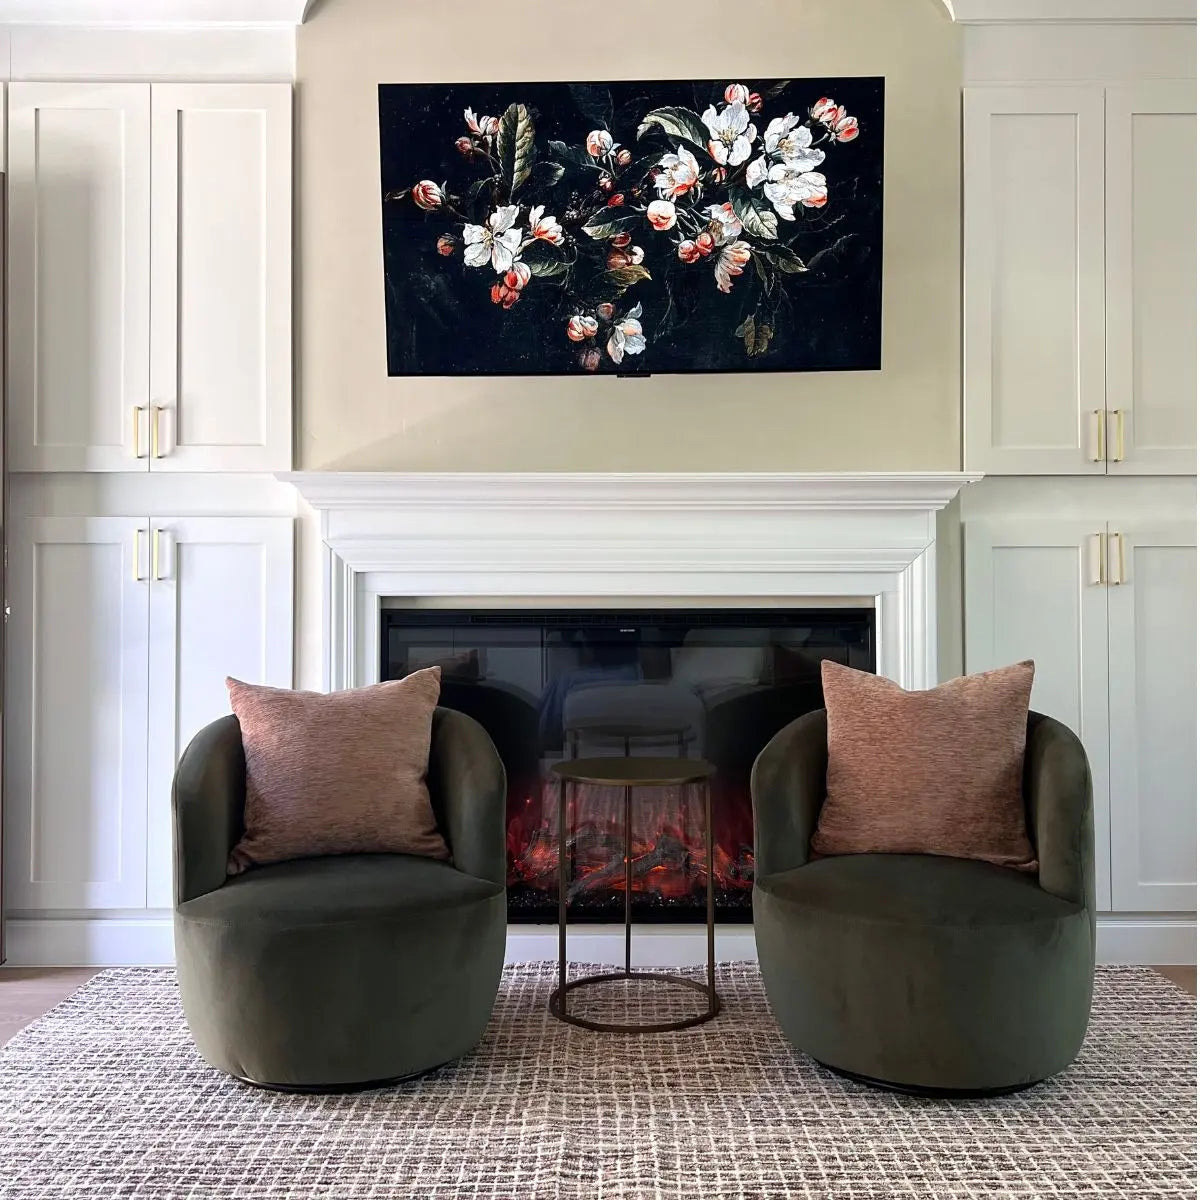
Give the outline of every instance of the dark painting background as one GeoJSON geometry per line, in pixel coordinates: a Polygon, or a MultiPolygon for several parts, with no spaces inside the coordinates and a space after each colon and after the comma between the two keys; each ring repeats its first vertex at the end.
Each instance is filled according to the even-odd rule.
{"type": "MultiPolygon", "coordinates": [[[[451,258],[436,253],[439,233],[460,231],[442,212],[425,213],[408,199],[386,199],[428,178],[459,194],[488,172],[486,165],[464,159],[454,144],[466,131],[463,109],[497,117],[513,102],[535,109],[538,147],[555,138],[580,148],[589,130],[603,128],[639,155],[653,138],[635,139],[644,113],[659,106],[685,105],[700,114],[710,103],[721,104],[726,85],[737,81],[764,95],[781,80],[732,77],[716,81],[490,84],[380,84],[379,107],[388,375],[581,374],[577,345],[567,339],[564,325],[578,306],[566,302],[560,289],[535,278],[508,312],[489,299],[495,271],[464,266],[461,246],[451,258]]],[[[669,238],[650,229],[635,237],[653,278],[627,291],[619,312],[640,301],[647,348],[641,355],[626,358],[620,370],[638,372],[876,370],[880,367],[884,84],[880,77],[794,79],[753,118],[761,136],[769,120],[791,111],[803,116],[818,97],[831,96],[860,122],[857,140],[831,147],[819,169],[828,179],[828,203],[821,211],[796,207],[796,222],[779,221],[780,237],[811,266],[807,273],[780,277],[784,297],[768,352],[751,358],[734,330],[753,309],[762,291],[751,264],[726,295],[717,290],[710,261],[687,266],[679,262],[669,238]],[[660,281],[670,271],[673,305],[660,281]]],[[[578,180],[570,170],[555,187],[521,193],[523,222],[529,203],[545,203],[546,213],[562,219],[578,180]]],[[[605,355],[601,374],[617,370],[605,355]]]]}

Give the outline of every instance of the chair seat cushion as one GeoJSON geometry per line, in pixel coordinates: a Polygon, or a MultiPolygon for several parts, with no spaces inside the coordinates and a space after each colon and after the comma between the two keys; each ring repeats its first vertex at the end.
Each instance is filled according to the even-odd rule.
{"type": "Polygon", "coordinates": [[[926,855],[854,854],[819,859],[797,868],[758,879],[758,887],[777,900],[797,908],[853,920],[921,926],[987,927],[1059,920],[1079,911],[1081,907],[1041,890],[1035,877],[976,860],[926,855]]]}
{"type": "Polygon", "coordinates": [[[367,854],[298,859],[250,869],[229,879],[222,887],[179,905],[178,914],[187,921],[214,924],[252,924],[280,927],[386,920],[390,917],[410,918],[424,910],[444,910],[477,903],[504,892],[503,886],[467,874],[442,861],[410,855],[367,854]]]}

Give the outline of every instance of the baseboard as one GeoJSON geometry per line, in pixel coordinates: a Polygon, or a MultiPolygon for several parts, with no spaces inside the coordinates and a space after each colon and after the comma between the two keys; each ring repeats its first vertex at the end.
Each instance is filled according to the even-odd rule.
{"type": "MultiPolygon", "coordinates": [[[[157,915],[144,917],[82,918],[11,918],[6,925],[7,966],[71,966],[170,965],[174,962],[172,918],[157,915]]],[[[1097,959],[1104,964],[1195,965],[1197,920],[1193,914],[1154,915],[1103,914],[1097,921],[1097,959]]],[[[704,929],[673,926],[648,926],[635,929],[632,959],[636,966],[687,966],[705,962],[706,942],[704,929]]],[[[624,961],[624,935],[621,926],[576,926],[569,933],[568,950],[571,961],[616,964],[624,961]]],[[[556,926],[510,925],[505,961],[555,960],[559,949],[556,926]]],[[[717,927],[716,954],[720,961],[753,959],[757,957],[752,926],[717,927]]]]}

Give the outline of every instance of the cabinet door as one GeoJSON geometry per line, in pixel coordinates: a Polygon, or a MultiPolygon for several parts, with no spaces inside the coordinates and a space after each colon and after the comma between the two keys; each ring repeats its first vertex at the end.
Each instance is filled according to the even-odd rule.
{"type": "Polygon", "coordinates": [[[1165,81],[1107,88],[1106,95],[1106,227],[1107,404],[1110,411],[1109,473],[1196,473],[1196,145],[1195,80],[1186,83],[1165,81]]]}
{"type": "Polygon", "coordinates": [[[16,83],[9,85],[8,352],[9,469],[19,471],[125,471],[146,469],[148,382],[150,195],[149,85],[16,83]]]}
{"type": "Polygon", "coordinates": [[[1036,665],[1031,707],[1066,724],[1079,736],[1087,752],[1093,776],[1098,907],[1110,908],[1109,866],[1108,675],[1107,600],[1110,589],[1099,582],[1104,529],[1078,521],[1026,521],[968,522],[964,531],[965,669],[973,673],[1032,658],[1036,665]]]}
{"type": "Polygon", "coordinates": [[[135,518],[27,518],[15,520],[10,534],[6,757],[6,889],[10,910],[144,908],[146,892],[147,639],[149,594],[146,523],[135,518]]]}
{"type": "Polygon", "coordinates": [[[1113,898],[1115,907],[1127,911],[1193,911],[1196,907],[1197,708],[1196,703],[1196,531],[1193,523],[1155,524],[1113,522],[1110,552],[1120,582],[1110,588],[1110,688],[1113,898]]]}
{"type": "Polygon", "coordinates": [[[152,297],[151,337],[152,469],[183,471],[277,471],[291,468],[291,87],[284,83],[261,84],[155,84],[152,95],[152,297]]]}
{"type": "Polygon", "coordinates": [[[229,674],[245,681],[287,688],[292,686],[293,632],[293,523],[291,517],[186,518],[152,519],[150,541],[150,667],[149,830],[147,843],[148,907],[168,907],[172,902],[172,841],[170,791],[176,763],[194,734],[207,724],[230,711],[225,679],[229,674]]]}
{"type": "Polygon", "coordinates": [[[966,469],[999,474],[1104,474],[1105,466],[1099,431],[1104,409],[1104,92],[1097,86],[1025,87],[967,88],[964,93],[963,171],[964,209],[964,425],[966,469]]]}

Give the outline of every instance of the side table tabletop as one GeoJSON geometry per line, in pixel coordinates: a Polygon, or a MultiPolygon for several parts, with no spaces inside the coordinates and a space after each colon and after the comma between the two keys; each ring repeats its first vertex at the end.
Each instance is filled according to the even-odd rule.
{"type": "Polygon", "coordinates": [[[575,758],[550,768],[558,783],[559,851],[559,982],[549,1001],[550,1014],[572,1025],[600,1032],[653,1033],[685,1029],[713,1019],[721,1010],[715,984],[715,923],[712,802],[709,781],[716,767],[702,759],[644,757],[575,758]],[[632,813],[634,788],[701,785],[704,795],[707,898],[707,983],[652,971],[631,970],[632,898],[632,813]],[[586,976],[567,982],[567,786],[582,784],[619,787],[624,791],[625,869],[625,970],[586,976]],[[568,992],[588,985],[623,979],[649,979],[696,990],[708,997],[705,1011],[689,1017],[652,1023],[618,1024],[595,1021],[568,1013],[568,992]]]}

